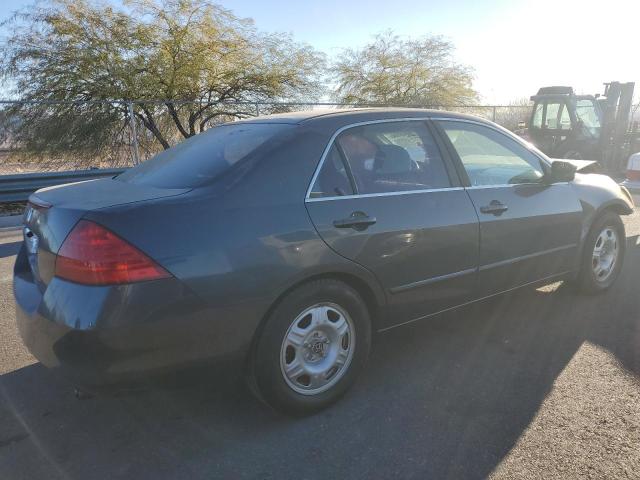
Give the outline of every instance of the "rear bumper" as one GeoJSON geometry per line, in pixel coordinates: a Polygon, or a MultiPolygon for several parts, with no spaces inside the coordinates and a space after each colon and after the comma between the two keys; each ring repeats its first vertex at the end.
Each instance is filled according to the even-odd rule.
{"type": "Polygon", "coordinates": [[[206,361],[232,361],[239,367],[248,350],[259,320],[255,315],[256,309],[249,305],[215,308],[207,305],[174,278],[123,286],[83,286],[55,278],[44,288],[34,283],[28,264],[24,269],[24,252],[20,252],[16,263],[14,282],[18,327],[24,343],[34,356],[47,367],[58,370],[83,385],[98,385],[128,381],[206,361]]]}

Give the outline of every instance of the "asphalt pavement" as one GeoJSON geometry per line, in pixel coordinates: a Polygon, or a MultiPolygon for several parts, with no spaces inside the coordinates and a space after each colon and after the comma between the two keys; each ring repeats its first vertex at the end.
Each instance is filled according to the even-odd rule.
{"type": "Polygon", "coordinates": [[[628,254],[621,277],[608,294],[590,297],[577,295],[560,283],[537,289],[526,289],[377,336],[368,368],[351,392],[332,408],[309,418],[293,419],[278,415],[251,398],[235,379],[203,371],[168,379],[160,384],[80,399],[75,398],[72,386],[37,363],[23,347],[17,335],[11,287],[11,269],[21,237],[14,232],[0,232],[0,479],[157,479],[272,478],[276,479],[381,478],[640,478],[640,214],[626,217],[628,254]]]}

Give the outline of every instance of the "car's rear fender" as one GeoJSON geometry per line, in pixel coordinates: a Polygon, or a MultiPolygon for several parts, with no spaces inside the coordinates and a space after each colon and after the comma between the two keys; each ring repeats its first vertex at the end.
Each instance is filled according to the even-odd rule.
{"type": "MultiPolygon", "coordinates": [[[[302,201],[271,206],[242,208],[228,208],[223,199],[205,192],[199,195],[194,192],[167,201],[161,200],[89,212],[85,217],[113,230],[156,261],[208,303],[215,305],[229,305],[252,300],[259,300],[269,305],[285,291],[311,277],[330,274],[349,275],[359,278],[373,289],[377,301],[383,305],[386,296],[372,273],[355,263],[336,254],[320,238],[311,223],[302,201]]],[[[260,317],[265,312],[256,312],[260,317]]]]}
{"type": "Polygon", "coordinates": [[[23,247],[16,262],[13,286],[17,309],[18,327],[25,344],[36,357],[48,367],[65,369],[79,373],[86,372],[86,377],[96,383],[109,382],[144,372],[219,358],[241,358],[247,352],[257,324],[249,321],[238,322],[238,318],[251,318],[251,312],[265,308],[248,303],[228,307],[215,307],[204,302],[175,278],[164,279],[125,285],[91,286],[78,284],[54,277],[42,292],[35,283],[23,247]]]}

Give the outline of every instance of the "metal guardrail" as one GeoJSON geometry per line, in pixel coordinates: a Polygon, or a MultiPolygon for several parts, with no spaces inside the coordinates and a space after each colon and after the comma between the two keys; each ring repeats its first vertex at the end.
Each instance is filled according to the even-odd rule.
{"type": "Polygon", "coordinates": [[[15,202],[26,201],[31,193],[42,188],[74,182],[102,178],[112,177],[126,170],[122,168],[114,168],[112,169],[98,169],[71,171],[37,173],[17,174],[0,176],[0,203],[15,202]]]}

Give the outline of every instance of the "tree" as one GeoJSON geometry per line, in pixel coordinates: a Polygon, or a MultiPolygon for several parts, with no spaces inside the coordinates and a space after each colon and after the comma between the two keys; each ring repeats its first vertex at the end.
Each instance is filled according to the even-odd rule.
{"type": "Polygon", "coordinates": [[[15,94],[24,100],[49,102],[60,101],[79,102],[74,104],[22,105],[11,111],[21,119],[14,138],[30,151],[51,154],[68,154],[71,148],[80,153],[104,151],[104,147],[115,139],[129,135],[127,121],[131,111],[126,101],[144,100],[134,103],[133,116],[164,149],[180,139],[189,137],[224,119],[243,117],[253,113],[254,107],[231,107],[228,102],[289,101],[319,97],[323,90],[324,56],[307,45],[297,43],[287,34],[266,34],[258,31],[251,20],[239,18],[220,6],[202,0],[128,0],[121,9],[91,0],[54,0],[43,7],[32,7],[16,15],[9,24],[10,34],[0,46],[0,75],[13,81],[15,94]],[[95,101],[116,99],[123,102],[101,103],[95,101]]]}
{"type": "Polygon", "coordinates": [[[520,129],[529,122],[532,109],[532,103],[529,98],[524,97],[512,101],[506,106],[497,108],[495,115],[495,122],[512,131],[520,129]]]}
{"type": "Polygon", "coordinates": [[[351,104],[364,103],[375,103],[399,105],[444,106],[451,105],[467,105],[477,101],[478,95],[472,87],[472,72],[469,67],[456,63],[453,59],[453,44],[439,36],[427,36],[417,39],[404,39],[390,31],[374,36],[373,41],[360,49],[346,49],[339,57],[333,68],[337,82],[336,94],[340,101],[351,104]]]}

